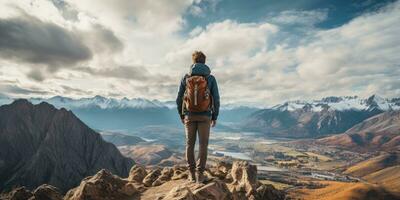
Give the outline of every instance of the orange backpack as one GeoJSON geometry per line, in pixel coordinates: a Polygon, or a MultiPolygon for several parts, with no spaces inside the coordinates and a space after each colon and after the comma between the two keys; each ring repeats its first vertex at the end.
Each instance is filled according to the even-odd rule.
{"type": "Polygon", "coordinates": [[[206,77],[194,75],[195,76],[187,76],[186,81],[186,87],[184,96],[183,101],[183,108],[185,108],[181,110],[186,110],[190,112],[202,112],[209,111],[211,108],[212,102],[212,98],[208,86],[206,77]]]}

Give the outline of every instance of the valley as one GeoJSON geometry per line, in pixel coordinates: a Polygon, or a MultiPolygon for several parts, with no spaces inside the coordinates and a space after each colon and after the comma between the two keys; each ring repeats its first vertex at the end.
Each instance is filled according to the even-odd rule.
{"type": "MultiPolygon", "coordinates": [[[[266,184],[271,184],[276,188],[281,189],[291,194],[307,190],[307,195],[299,199],[311,197],[315,192],[319,192],[321,188],[330,187],[349,187],[373,189],[381,190],[386,192],[390,195],[399,193],[399,190],[391,185],[383,184],[386,180],[387,173],[392,173],[397,169],[400,163],[397,159],[386,165],[370,170],[373,175],[367,176],[349,171],[360,163],[382,157],[400,157],[400,153],[383,151],[357,151],[336,146],[322,144],[316,140],[271,137],[267,137],[260,133],[255,132],[225,131],[212,131],[209,144],[209,165],[214,166],[221,162],[232,162],[236,160],[246,160],[257,166],[258,177],[260,181],[266,184]],[[374,187],[369,188],[370,184],[374,187]]],[[[158,134],[152,129],[146,129],[150,134],[146,132],[138,133],[130,133],[138,137],[145,136],[151,141],[142,142],[141,147],[145,144],[150,145],[148,148],[152,149],[151,145],[161,145],[167,149],[170,153],[165,159],[169,161],[169,166],[176,164],[184,165],[184,131],[176,128],[175,132],[171,129],[163,128],[170,131],[158,134]],[[164,134],[166,134],[169,140],[164,140],[164,134]],[[173,153],[174,155],[173,159],[170,158],[173,153]]],[[[159,158],[160,162],[152,164],[163,166],[168,166],[164,160],[159,158]]],[[[390,179],[392,184],[398,184],[398,180],[390,179]]],[[[121,152],[125,155],[124,150],[125,147],[120,148],[121,152]]],[[[135,160],[135,156],[130,155],[137,163],[141,160],[135,160]]],[[[160,147],[154,146],[153,150],[160,147]]],[[[379,158],[375,163],[379,162],[379,158]]]]}

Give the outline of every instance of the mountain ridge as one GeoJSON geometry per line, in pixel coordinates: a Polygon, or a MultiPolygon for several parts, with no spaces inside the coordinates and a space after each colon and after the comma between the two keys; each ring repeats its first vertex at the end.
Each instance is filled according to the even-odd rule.
{"type": "Polygon", "coordinates": [[[273,107],[259,110],[253,113],[241,123],[241,129],[254,131],[263,133],[269,136],[290,137],[294,138],[313,137],[321,137],[325,135],[342,133],[357,124],[368,118],[386,111],[396,110],[400,110],[398,98],[388,99],[382,98],[376,95],[364,99],[356,96],[350,97],[327,97],[320,100],[308,101],[289,101],[283,104],[279,104],[273,107]]]}
{"type": "Polygon", "coordinates": [[[130,167],[134,164],[133,160],[123,157],[116,147],[112,144],[104,141],[99,134],[92,130],[81,121],[70,111],[63,108],[59,109],[45,102],[35,105],[24,99],[19,99],[8,105],[0,106],[0,181],[2,189],[6,189],[16,185],[23,185],[29,188],[34,188],[44,183],[49,183],[57,187],[62,191],[66,191],[72,187],[76,186],[83,177],[94,174],[100,169],[105,168],[119,175],[127,175],[130,167]]]}
{"type": "MultiPolygon", "coordinates": [[[[357,96],[329,96],[314,100],[293,100],[287,101],[271,106],[264,106],[250,105],[239,103],[230,103],[221,105],[221,109],[228,110],[244,108],[271,109],[286,110],[291,111],[307,107],[316,112],[320,111],[327,107],[337,110],[361,110],[377,108],[383,110],[395,110],[400,109],[400,98],[384,98],[374,94],[365,98],[361,98],[357,96]]],[[[109,98],[98,95],[92,97],[78,98],[72,98],[57,95],[49,98],[29,98],[28,100],[35,104],[45,101],[53,105],[58,108],[64,107],[69,109],[76,108],[90,108],[97,107],[103,109],[116,109],[134,108],[138,109],[155,108],[159,108],[176,109],[175,101],[168,100],[166,101],[161,101],[156,99],[136,98],[127,98],[125,97],[120,99],[114,98],[109,98]]],[[[0,98],[0,104],[10,103],[16,99],[3,95],[0,98]]]]}
{"type": "Polygon", "coordinates": [[[345,132],[341,134],[324,138],[318,140],[319,143],[337,146],[344,148],[361,151],[366,151],[367,148],[370,151],[375,149],[388,150],[400,150],[400,110],[396,111],[387,111],[377,115],[371,117],[355,125],[349,129],[345,132]]]}

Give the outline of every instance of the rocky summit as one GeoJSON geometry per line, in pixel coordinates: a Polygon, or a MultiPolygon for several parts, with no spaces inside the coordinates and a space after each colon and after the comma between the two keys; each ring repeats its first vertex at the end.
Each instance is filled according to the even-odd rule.
{"type": "Polygon", "coordinates": [[[245,200],[249,199],[256,200],[281,200],[285,199],[285,194],[281,191],[276,189],[271,185],[265,185],[260,183],[257,178],[257,168],[246,161],[235,161],[232,163],[219,163],[206,170],[207,181],[204,183],[189,183],[186,179],[188,175],[186,167],[180,166],[147,169],[142,166],[136,165],[132,167],[128,177],[124,178],[114,175],[108,171],[103,169],[93,176],[83,179],[79,186],[68,191],[65,196],[61,196],[57,188],[47,185],[41,186],[32,192],[24,188],[17,188],[8,193],[1,196],[0,199],[7,199],[30,200],[37,199],[60,200],[100,200],[104,199],[111,200],[180,200],[245,200]],[[37,198],[40,194],[42,198],[37,198]]]}
{"type": "MultiPolygon", "coordinates": [[[[65,109],[57,109],[53,106],[47,103],[42,103],[35,105],[26,100],[21,99],[15,101],[11,104],[0,107],[0,190],[6,191],[19,186],[24,186],[28,189],[33,189],[43,184],[49,184],[58,188],[63,193],[76,186],[80,183],[83,178],[96,174],[100,169],[106,169],[111,172],[120,176],[127,176],[131,167],[135,162],[131,159],[123,157],[117,148],[112,144],[104,141],[100,135],[87,126],[75,116],[72,112],[65,109]]],[[[28,194],[21,187],[14,195],[28,194]]],[[[34,196],[40,196],[42,189],[33,193],[34,196]]]]}

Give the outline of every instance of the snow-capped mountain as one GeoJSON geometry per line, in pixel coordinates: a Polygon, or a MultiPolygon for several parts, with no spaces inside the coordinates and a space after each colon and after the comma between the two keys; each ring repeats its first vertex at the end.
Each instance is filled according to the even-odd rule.
{"type": "MultiPolygon", "coordinates": [[[[130,99],[126,98],[119,99],[113,98],[108,98],[100,96],[96,96],[89,98],[81,98],[77,99],[60,96],[56,96],[49,98],[29,98],[28,100],[34,104],[38,104],[42,102],[46,102],[51,104],[58,108],[65,108],[72,111],[82,120],[93,128],[101,130],[133,130],[145,126],[156,125],[181,126],[181,122],[176,107],[175,101],[169,101],[151,100],[143,98],[134,98],[130,99]]],[[[220,114],[218,119],[221,127],[223,123],[236,123],[241,121],[247,116],[260,108],[242,106],[239,104],[235,105],[231,104],[226,106],[222,104],[220,114]]],[[[0,105],[9,104],[15,99],[0,94],[0,105]]]]}
{"type": "Polygon", "coordinates": [[[268,135],[284,137],[319,137],[323,135],[342,133],[356,124],[368,118],[386,111],[395,110],[400,110],[400,98],[386,99],[375,95],[364,99],[356,96],[350,97],[327,97],[320,100],[308,101],[291,101],[268,108],[259,110],[253,113],[241,123],[242,129],[253,131],[262,132],[268,135]]]}
{"type": "Polygon", "coordinates": [[[325,109],[341,111],[350,110],[380,110],[384,111],[393,110],[400,110],[400,99],[396,98],[392,99],[387,99],[376,95],[373,95],[368,98],[361,98],[357,96],[333,97],[326,97],[320,100],[306,101],[299,101],[301,100],[293,101],[289,101],[282,104],[276,105],[270,108],[283,111],[293,111],[301,109],[306,109],[315,112],[319,112],[325,109]]]}
{"type": "MultiPolygon", "coordinates": [[[[28,100],[35,104],[42,102],[47,102],[53,105],[58,108],[77,109],[99,108],[102,109],[149,109],[154,108],[156,109],[163,108],[171,109],[176,110],[176,101],[161,101],[156,99],[152,100],[147,99],[143,98],[131,98],[133,99],[125,98],[120,99],[112,98],[108,98],[98,95],[93,97],[76,99],[67,97],[60,96],[56,96],[49,98],[29,98],[28,100]]],[[[251,109],[249,110],[261,109],[260,106],[250,106],[238,103],[238,104],[221,104],[221,110],[238,110],[251,109]]],[[[0,105],[8,104],[12,102],[14,99],[1,94],[0,99],[0,105]]]]}
{"type": "Polygon", "coordinates": [[[160,108],[167,108],[162,101],[154,100],[150,100],[142,98],[134,98],[130,99],[126,98],[118,99],[112,98],[108,98],[98,95],[91,98],[86,98],[74,99],[66,97],[59,96],[55,96],[47,99],[43,98],[33,98],[29,99],[32,103],[36,104],[44,101],[49,103],[59,108],[62,107],[69,109],[77,109],[90,108],[113,109],[123,109],[128,108],[137,109],[160,108]]]}

